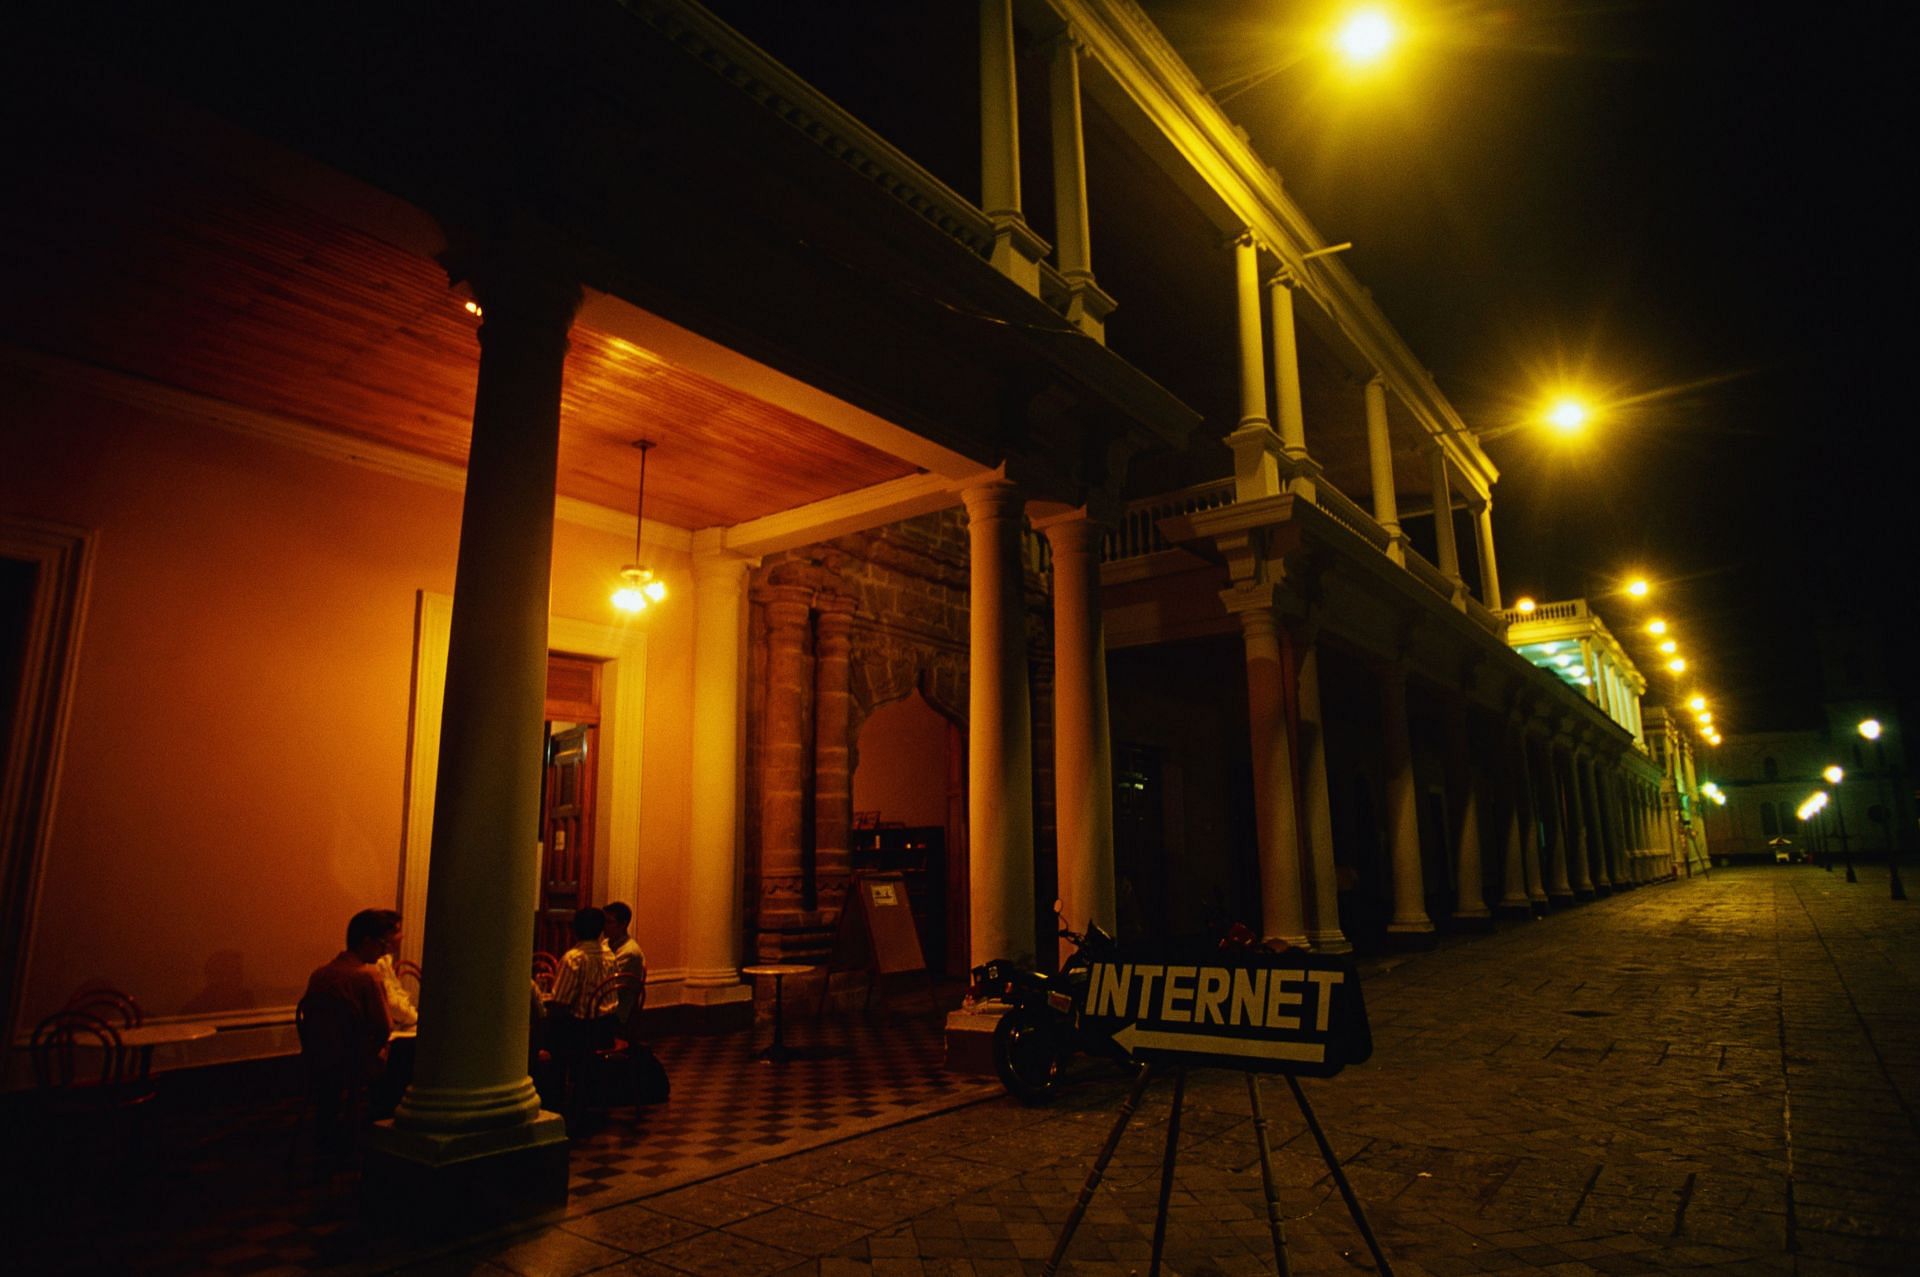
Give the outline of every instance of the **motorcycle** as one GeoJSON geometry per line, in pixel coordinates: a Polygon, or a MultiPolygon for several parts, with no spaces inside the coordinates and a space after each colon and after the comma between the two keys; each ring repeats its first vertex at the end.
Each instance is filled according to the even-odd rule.
{"type": "Polygon", "coordinates": [[[1082,1029],[1082,1013],[1092,960],[1114,951],[1115,939],[1091,921],[1083,934],[1063,927],[1057,933],[1075,947],[1057,975],[1000,958],[973,969],[968,1004],[997,999],[1010,1004],[994,1032],[993,1053],[997,1074],[1008,1091],[1026,1104],[1042,1104],[1052,1096],[1064,1067],[1077,1052],[1110,1057],[1125,1066],[1128,1054],[1104,1035],[1090,1035],[1082,1029]]]}

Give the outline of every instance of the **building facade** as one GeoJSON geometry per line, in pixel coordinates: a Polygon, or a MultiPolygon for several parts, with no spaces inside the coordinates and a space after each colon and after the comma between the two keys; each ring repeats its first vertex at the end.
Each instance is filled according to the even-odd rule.
{"type": "Polygon", "coordinates": [[[737,1005],[750,957],[820,958],[862,855],[885,853],[888,828],[941,831],[941,964],[1049,953],[1053,895],[1073,921],[1178,933],[1232,919],[1331,952],[1544,909],[1671,874],[1691,776],[1648,720],[1650,753],[1675,799],[1657,804],[1631,719],[1510,650],[1497,577],[1490,460],[1376,305],[1140,10],[1126,0],[985,0],[973,9],[880,5],[829,40],[805,6],[576,0],[523,20],[407,4],[384,11],[377,39],[325,12],[273,10],[211,24],[159,12],[27,31],[9,52],[8,110],[44,123],[20,148],[0,249],[11,284],[0,316],[6,636],[21,654],[6,782],[5,1015],[15,1036],[90,982],[132,989],[152,1012],[222,1029],[174,1066],[291,1049],[291,1003],[353,909],[392,902],[423,970],[418,1070],[379,1156],[429,1183],[476,1158],[550,1187],[565,1137],[525,1077],[525,983],[536,930],[583,903],[631,901],[659,1004],[737,1005]],[[607,603],[636,559],[667,591],[637,618],[607,603]],[[651,444],[644,513],[635,504],[639,441],[651,444]],[[978,98],[965,120],[930,103],[978,98]]]}

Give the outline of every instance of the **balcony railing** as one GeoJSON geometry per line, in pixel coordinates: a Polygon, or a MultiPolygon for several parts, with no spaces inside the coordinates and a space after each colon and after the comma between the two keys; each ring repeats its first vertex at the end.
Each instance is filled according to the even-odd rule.
{"type": "Polygon", "coordinates": [[[1416,551],[1408,547],[1404,550],[1407,569],[1415,578],[1451,603],[1458,587],[1456,582],[1441,571],[1416,551]]]}
{"type": "Polygon", "coordinates": [[[1333,486],[1323,481],[1316,487],[1316,505],[1333,520],[1361,537],[1383,553],[1387,550],[1391,539],[1386,531],[1364,508],[1333,486]]]}
{"type": "Polygon", "coordinates": [[[1235,497],[1235,482],[1229,477],[1130,503],[1126,506],[1119,526],[1107,533],[1103,541],[1102,562],[1113,562],[1140,557],[1174,548],[1158,531],[1157,522],[1164,518],[1216,509],[1233,504],[1235,497]]]}
{"type": "Polygon", "coordinates": [[[1547,621],[1566,621],[1584,619],[1589,615],[1585,599],[1569,600],[1537,604],[1530,610],[1515,608],[1504,609],[1500,614],[1507,624],[1514,625],[1547,621]]]}

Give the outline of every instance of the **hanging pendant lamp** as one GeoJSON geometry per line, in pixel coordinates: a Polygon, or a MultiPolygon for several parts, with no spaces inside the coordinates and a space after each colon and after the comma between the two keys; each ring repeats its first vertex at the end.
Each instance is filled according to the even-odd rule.
{"type": "Polygon", "coordinates": [[[650,567],[643,566],[641,545],[644,522],[644,506],[647,453],[655,445],[654,441],[642,439],[632,442],[641,455],[637,496],[634,560],[621,569],[621,585],[613,592],[612,603],[616,609],[629,613],[640,613],[651,604],[663,601],[667,594],[667,588],[650,567]]]}

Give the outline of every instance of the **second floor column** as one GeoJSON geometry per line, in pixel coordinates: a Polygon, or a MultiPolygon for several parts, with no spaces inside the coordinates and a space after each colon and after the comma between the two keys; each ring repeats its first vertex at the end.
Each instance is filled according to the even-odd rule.
{"type": "Polygon", "coordinates": [[[1397,562],[1405,562],[1404,540],[1399,520],[1387,410],[1384,379],[1377,375],[1367,381],[1364,393],[1366,432],[1374,518],[1389,535],[1388,554],[1397,562]]]}
{"type": "Polygon", "coordinates": [[[991,260],[996,269],[1037,297],[1040,290],[1039,262],[1047,246],[1025,223],[1021,200],[1015,32],[1011,0],[980,0],[980,119],[982,210],[993,224],[994,236],[991,260]]]}
{"type": "Polygon", "coordinates": [[[744,660],[742,637],[747,561],[718,549],[707,550],[697,544],[693,558],[693,697],[690,731],[687,997],[696,1002],[727,1000],[720,990],[748,992],[739,980],[741,915],[738,813],[741,789],[740,715],[744,660]]]}
{"type": "Polygon", "coordinates": [[[368,1184],[427,1175],[453,1191],[441,1168],[462,1156],[484,1156],[519,1180],[523,1200],[543,1203],[566,1197],[565,1123],[542,1109],[527,1070],[528,987],[536,890],[533,839],[539,816],[554,514],[564,361],[581,290],[573,280],[494,246],[455,264],[454,277],[470,280],[484,315],[450,619],[422,962],[434,975],[421,1005],[415,1071],[390,1127],[383,1125],[370,1152],[368,1184]]]}
{"type": "Polygon", "coordinates": [[[1487,608],[1497,611],[1503,607],[1497,565],[1492,518],[1492,504],[1490,496],[1478,506],[1475,516],[1483,602],[1487,608]]]}
{"type": "Polygon", "coordinates": [[[1429,461],[1439,570],[1459,587],[1462,581],[1460,562],[1453,516],[1450,470],[1444,447],[1436,443],[1430,453],[1429,461]]]}
{"type": "Polygon", "coordinates": [[[1021,543],[1024,498],[1014,483],[992,480],[968,488],[963,495],[968,516],[970,600],[968,764],[970,943],[974,965],[999,957],[1031,961],[1035,955],[1034,842],[1031,706],[1027,660],[1021,543]]]}
{"type": "Polygon", "coordinates": [[[1294,784],[1294,767],[1285,701],[1285,673],[1271,586],[1248,587],[1228,604],[1239,618],[1244,643],[1261,900],[1260,923],[1262,936],[1295,945],[1306,944],[1300,828],[1294,784]]]}
{"type": "Polygon", "coordinates": [[[1070,28],[1054,40],[1049,63],[1049,98],[1055,215],[1056,262],[1068,291],[1066,318],[1095,340],[1104,341],[1104,323],[1116,303],[1095,284],[1091,258],[1087,184],[1079,67],[1083,51],[1078,39],[1070,28]]]}
{"type": "Polygon", "coordinates": [[[1112,761],[1103,617],[1100,598],[1099,557],[1105,527],[1078,511],[1042,525],[1051,550],[1054,629],[1053,712],[1054,770],[1059,892],[1067,925],[1080,931],[1092,920],[1113,934],[1116,926],[1112,761]]]}
{"type": "Polygon", "coordinates": [[[1418,818],[1418,793],[1414,774],[1406,689],[1407,667],[1404,660],[1393,660],[1376,666],[1379,689],[1382,751],[1386,794],[1386,833],[1389,850],[1393,899],[1387,932],[1404,940],[1427,937],[1435,930],[1425,908],[1425,891],[1418,818]]]}
{"type": "Polygon", "coordinates": [[[1267,416],[1265,356],[1262,341],[1258,270],[1258,246],[1250,232],[1245,232],[1234,242],[1235,266],[1235,304],[1239,406],[1239,424],[1225,439],[1234,456],[1236,500],[1244,502],[1278,494],[1281,490],[1279,462],[1280,440],[1273,432],[1267,416]]]}
{"type": "Polygon", "coordinates": [[[1287,463],[1287,488],[1308,500],[1315,499],[1318,470],[1309,453],[1305,433],[1296,326],[1294,287],[1297,282],[1291,271],[1283,268],[1269,280],[1273,373],[1276,403],[1274,409],[1279,441],[1287,463]]]}

